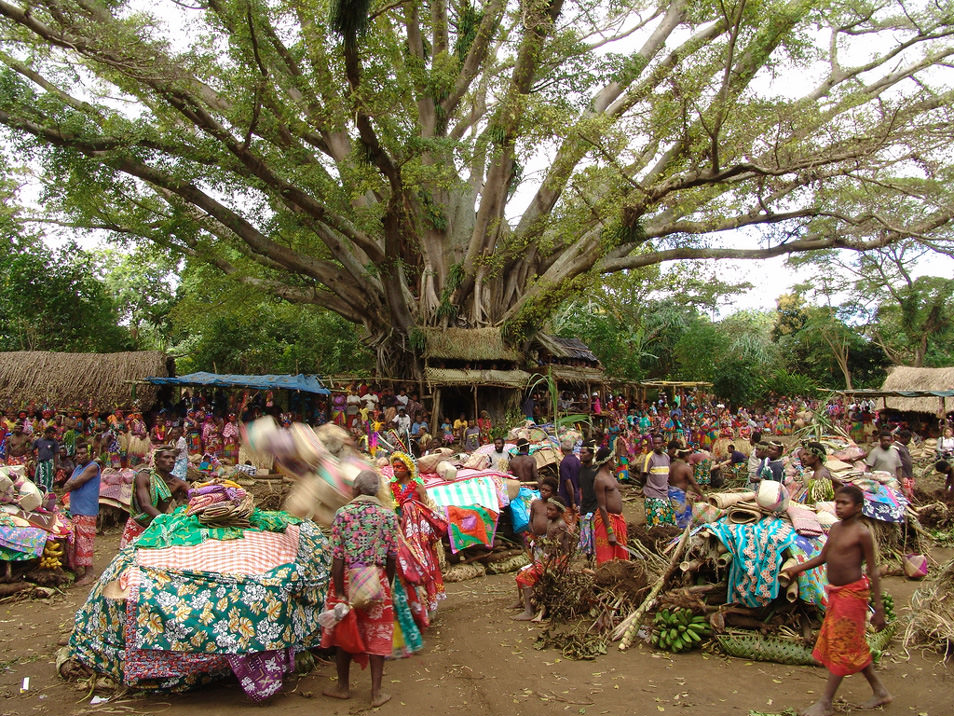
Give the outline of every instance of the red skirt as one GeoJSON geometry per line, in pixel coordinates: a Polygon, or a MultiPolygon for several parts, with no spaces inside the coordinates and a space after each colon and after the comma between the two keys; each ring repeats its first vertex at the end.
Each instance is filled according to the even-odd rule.
{"type": "Polygon", "coordinates": [[[827,585],[828,607],[812,656],[822,664],[835,676],[844,676],[860,672],[873,662],[865,636],[869,593],[869,580],[864,576],[860,579],[847,585],[837,586],[827,585]]]}
{"type": "Polygon", "coordinates": [[[593,523],[593,530],[595,541],[595,549],[596,563],[601,564],[615,559],[622,560],[629,560],[629,554],[624,547],[627,543],[627,525],[623,515],[608,513],[612,528],[615,533],[617,544],[612,546],[609,542],[607,526],[603,523],[602,514],[598,509],[594,514],[593,523]]]}
{"type": "MultiPolygon", "coordinates": [[[[380,569],[380,581],[386,596],[385,600],[373,603],[363,609],[355,610],[359,632],[366,649],[363,655],[352,655],[357,662],[363,666],[367,662],[366,655],[392,656],[393,648],[394,613],[391,596],[391,592],[384,569],[380,569]]],[[[336,647],[334,628],[323,630],[320,644],[322,648],[336,647]]],[[[333,580],[330,580],[326,601],[326,609],[330,609],[340,600],[336,594],[333,580]]],[[[347,573],[346,569],[345,578],[345,588],[347,592],[347,573]]]]}

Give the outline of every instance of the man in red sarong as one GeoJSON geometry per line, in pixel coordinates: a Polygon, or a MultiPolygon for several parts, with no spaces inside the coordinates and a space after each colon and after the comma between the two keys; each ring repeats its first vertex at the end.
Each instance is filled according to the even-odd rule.
{"type": "Polygon", "coordinates": [[[594,481],[594,490],[598,508],[594,516],[593,527],[596,561],[597,565],[616,559],[627,560],[629,556],[627,549],[627,526],[622,514],[622,499],[618,483],[613,471],[613,454],[609,447],[600,447],[593,464],[597,466],[597,472],[594,481]]]}
{"type": "Polygon", "coordinates": [[[872,709],[890,703],[893,699],[873,670],[872,659],[865,637],[869,592],[875,609],[871,622],[879,631],[885,627],[885,621],[874,542],[871,532],[859,519],[863,502],[863,493],[857,486],[847,485],[839,488],[835,495],[836,516],[841,520],[832,526],[827,542],[818,556],[783,571],[791,578],[804,571],[827,563],[829,605],[812,655],[831,672],[822,698],[805,712],[803,716],[830,716],[834,712],[832,703],[836,690],[845,676],[862,672],[872,688],[873,698],[861,708],[872,709]],[[867,576],[861,572],[863,562],[866,566],[867,576]]]}
{"type": "Polygon", "coordinates": [[[393,642],[394,614],[390,586],[395,574],[398,545],[398,520],[395,511],[382,507],[376,496],[379,486],[379,475],[367,469],[356,477],[354,483],[355,498],[337,511],[331,528],[332,578],[325,605],[329,609],[339,602],[348,600],[350,578],[366,578],[368,569],[376,569],[380,586],[379,597],[364,606],[354,608],[358,631],[365,650],[358,655],[341,648],[346,642],[336,638],[336,627],[324,630],[320,641],[323,648],[336,647],[337,685],[323,691],[326,696],[342,699],[350,698],[350,663],[353,657],[363,667],[369,660],[371,667],[371,708],[377,708],[392,698],[381,689],[384,659],[392,654],[393,642]]]}
{"type": "Polygon", "coordinates": [[[69,554],[69,560],[77,578],[76,585],[83,585],[91,582],[94,577],[92,572],[97,519],[99,508],[99,496],[101,477],[100,465],[90,456],[88,444],[81,441],[76,443],[76,467],[63,487],[64,491],[70,494],[70,510],[74,531],[74,539],[69,554]]]}

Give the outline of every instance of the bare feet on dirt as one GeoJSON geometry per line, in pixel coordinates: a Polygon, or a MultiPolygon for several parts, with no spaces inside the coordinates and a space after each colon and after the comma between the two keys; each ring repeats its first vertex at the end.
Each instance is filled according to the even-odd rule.
{"type": "Polygon", "coordinates": [[[380,692],[376,695],[372,694],[371,705],[372,708],[376,708],[381,706],[386,703],[392,698],[391,695],[385,692],[380,692]]]}
{"type": "Polygon", "coordinates": [[[832,704],[819,701],[814,704],[806,710],[802,712],[800,716],[831,716],[834,712],[832,704]]]}
{"type": "Polygon", "coordinates": [[[335,687],[330,687],[322,691],[323,695],[333,698],[344,700],[350,699],[350,689],[337,686],[335,687]]]}
{"type": "Polygon", "coordinates": [[[883,691],[875,694],[871,699],[863,704],[861,708],[866,710],[878,708],[893,702],[893,696],[886,691],[883,691]]]}

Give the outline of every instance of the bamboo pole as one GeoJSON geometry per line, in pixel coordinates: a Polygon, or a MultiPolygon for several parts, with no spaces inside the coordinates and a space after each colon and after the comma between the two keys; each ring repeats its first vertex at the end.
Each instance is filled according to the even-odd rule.
{"type": "Polygon", "coordinates": [[[689,539],[693,524],[689,524],[684,531],[676,547],[665,571],[653,587],[640,606],[622,621],[613,632],[613,639],[621,639],[619,648],[622,652],[631,646],[636,636],[642,618],[655,604],[657,596],[678,568],[682,560],[682,556],[689,539]]]}

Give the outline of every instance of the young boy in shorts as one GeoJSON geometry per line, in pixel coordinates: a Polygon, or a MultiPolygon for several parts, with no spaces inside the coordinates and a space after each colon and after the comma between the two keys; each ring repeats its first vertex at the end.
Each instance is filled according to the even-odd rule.
{"type": "Polygon", "coordinates": [[[829,584],[827,588],[829,604],[813,653],[814,658],[828,668],[829,676],[822,698],[804,712],[803,716],[830,716],[834,713],[832,703],[836,691],[845,675],[862,672],[873,690],[873,697],[861,708],[872,709],[890,703],[893,699],[873,670],[872,659],[865,637],[866,619],[870,592],[875,610],[871,623],[879,631],[886,626],[873,538],[869,530],[859,519],[862,511],[863,493],[857,486],[847,485],[838,489],[835,495],[836,514],[840,521],[832,525],[827,542],[817,557],[782,571],[791,578],[804,571],[826,564],[829,584]],[[862,562],[866,565],[866,575],[862,573],[862,562]]]}

